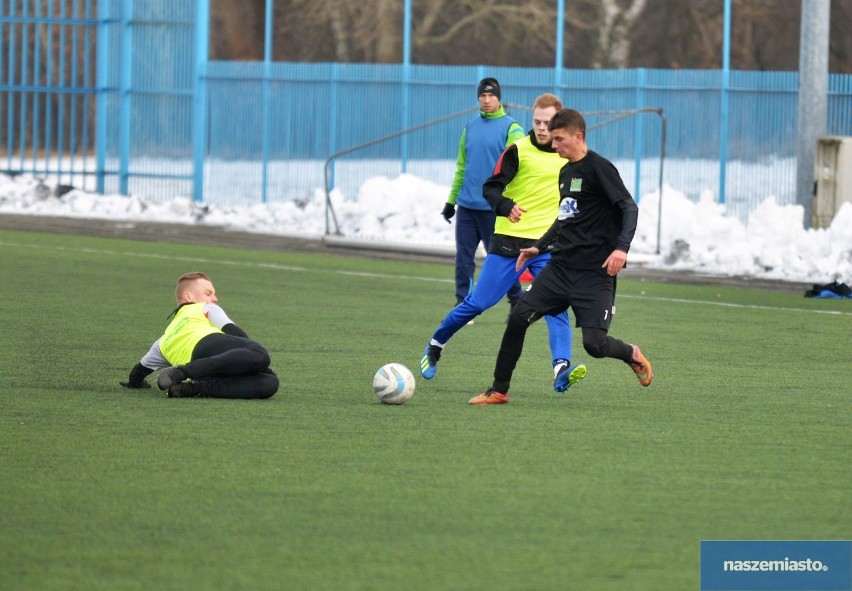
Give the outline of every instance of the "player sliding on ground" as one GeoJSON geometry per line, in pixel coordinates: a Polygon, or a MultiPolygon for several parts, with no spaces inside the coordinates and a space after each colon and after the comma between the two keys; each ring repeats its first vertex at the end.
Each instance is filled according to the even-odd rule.
{"type": "MultiPolygon", "coordinates": [[[[548,127],[549,121],[563,106],[559,98],[552,94],[544,94],[537,98],[533,107],[533,128],[527,136],[516,141],[502,153],[491,177],[483,184],[483,195],[497,214],[494,231],[484,263],[475,287],[443,320],[424,350],[420,366],[421,374],[426,380],[435,377],[443,349],[454,334],[474,318],[497,303],[517,282],[523,271],[528,268],[534,278],[550,260],[550,252],[543,252],[525,261],[524,265],[516,268],[516,259],[522,248],[534,245],[556,218],[560,199],[558,187],[559,171],[566,162],[552,149],[548,127]]],[[[564,311],[546,318],[554,372],[554,390],[561,393],[585,376],[586,365],[571,366],[572,335],[568,313],[564,311]]]]}
{"type": "Polygon", "coordinates": [[[273,396],[279,388],[278,377],[270,369],[270,356],[263,346],[248,338],[247,334],[229,318],[218,304],[215,289],[209,277],[203,273],[193,272],[181,276],[178,281],[175,294],[178,306],[174,311],[172,320],[161,337],[155,341],[146,355],[132,368],[127,382],[121,382],[122,386],[129,388],[150,388],[145,378],[157,369],[163,369],[157,380],[158,387],[173,398],[197,397],[263,399],[273,396]]]}
{"type": "Polygon", "coordinates": [[[571,306],[582,331],[584,349],[591,357],[620,359],[631,367],[643,386],[650,385],[654,376],[651,365],[636,345],[629,344],[607,335],[614,311],[615,277],[625,265],[638,220],[638,208],[611,162],[588,148],[586,141],[586,125],[583,116],[575,110],[565,109],[554,115],[549,124],[553,148],[568,161],[559,174],[561,201],[557,220],[535,245],[521,250],[515,268],[521,269],[528,261],[553,246],[552,259],[536,278],[530,289],[517,303],[510,314],[496,362],[492,387],[470,400],[470,405],[508,404],[511,377],[521,354],[526,332],[530,324],[542,316],[563,313],[571,306]]]}

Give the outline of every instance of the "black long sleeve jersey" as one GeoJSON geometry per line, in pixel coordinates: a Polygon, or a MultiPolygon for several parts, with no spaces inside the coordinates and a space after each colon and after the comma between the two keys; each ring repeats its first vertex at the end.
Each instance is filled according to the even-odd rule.
{"type": "Polygon", "coordinates": [[[584,158],[569,163],[560,171],[559,182],[561,200],[558,218],[536,245],[541,251],[552,250],[553,261],[571,268],[584,269],[600,268],[611,253],[617,249],[628,252],[636,229],[638,218],[638,208],[615,167],[610,161],[590,149],[584,158]]]}

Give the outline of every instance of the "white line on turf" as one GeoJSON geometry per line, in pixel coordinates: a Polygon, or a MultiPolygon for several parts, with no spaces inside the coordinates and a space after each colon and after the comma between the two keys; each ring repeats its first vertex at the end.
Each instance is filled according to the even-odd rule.
{"type": "MultiPolygon", "coordinates": [[[[447,279],[368,272],[361,272],[341,270],[330,270],[269,263],[207,259],[199,257],[189,257],[120,251],[79,247],[51,246],[24,244],[0,240],[0,247],[9,247],[43,249],[147,258],[174,260],[208,264],[220,264],[238,266],[250,266],[275,270],[334,274],[372,278],[447,283],[454,283],[453,279],[447,279]]],[[[635,295],[619,293],[617,299],[635,299],[652,301],[702,305],[786,312],[794,312],[848,316],[852,316],[852,313],[834,310],[819,310],[772,306],[709,301],[635,295]]]]}
{"type": "Polygon", "coordinates": [[[709,301],[703,300],[691,300],[679,298],[655,297],[625,294],[618,294],[617,299],[624,298],[677,303],[696,304],[725,307],[750,309],[780,311],[791,312],[801,312],[833,315],[852,316],[852,313],[833,310],[819,310],[772,306],[709,301]]]}

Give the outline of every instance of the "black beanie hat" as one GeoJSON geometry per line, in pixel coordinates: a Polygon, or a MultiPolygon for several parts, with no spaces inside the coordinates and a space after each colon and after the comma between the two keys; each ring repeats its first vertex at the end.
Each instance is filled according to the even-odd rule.
{"type": "Polygon", "coordinates": [[[488,77],[481,80],[478,85],[477,92],[477,97],[487,92],[495,95],[499,100],[501,97],[501,92],[499,82],[494,78],[488,77]]]}

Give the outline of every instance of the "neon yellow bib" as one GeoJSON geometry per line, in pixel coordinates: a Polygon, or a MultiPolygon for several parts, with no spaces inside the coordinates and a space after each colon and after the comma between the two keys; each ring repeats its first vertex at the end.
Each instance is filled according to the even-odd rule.
{"type": "Polygon", "coordinates": [[[504,195],[526,210],[518,223],[512,223],[505,217],[497,217],[495,224],[495,233],[514,237],[539,239],[557,218],[560,198],[559,191],[559,171],[568,162],[554,152],[543,152],[533,145],[530,137],[526,136],[515,143],[518,151],[518,172],[504,190],[504,195]]]}
{"type": "Polygon", "coordinates": [[[204,337],[210,334],[223,332],[211,324],[204,313],[205,303],[195,303],[182,306],[178,311],[160,339],[160,350],[167,361],[172,365],[181,365],[190,361],[194,347],[204,337]]]}

